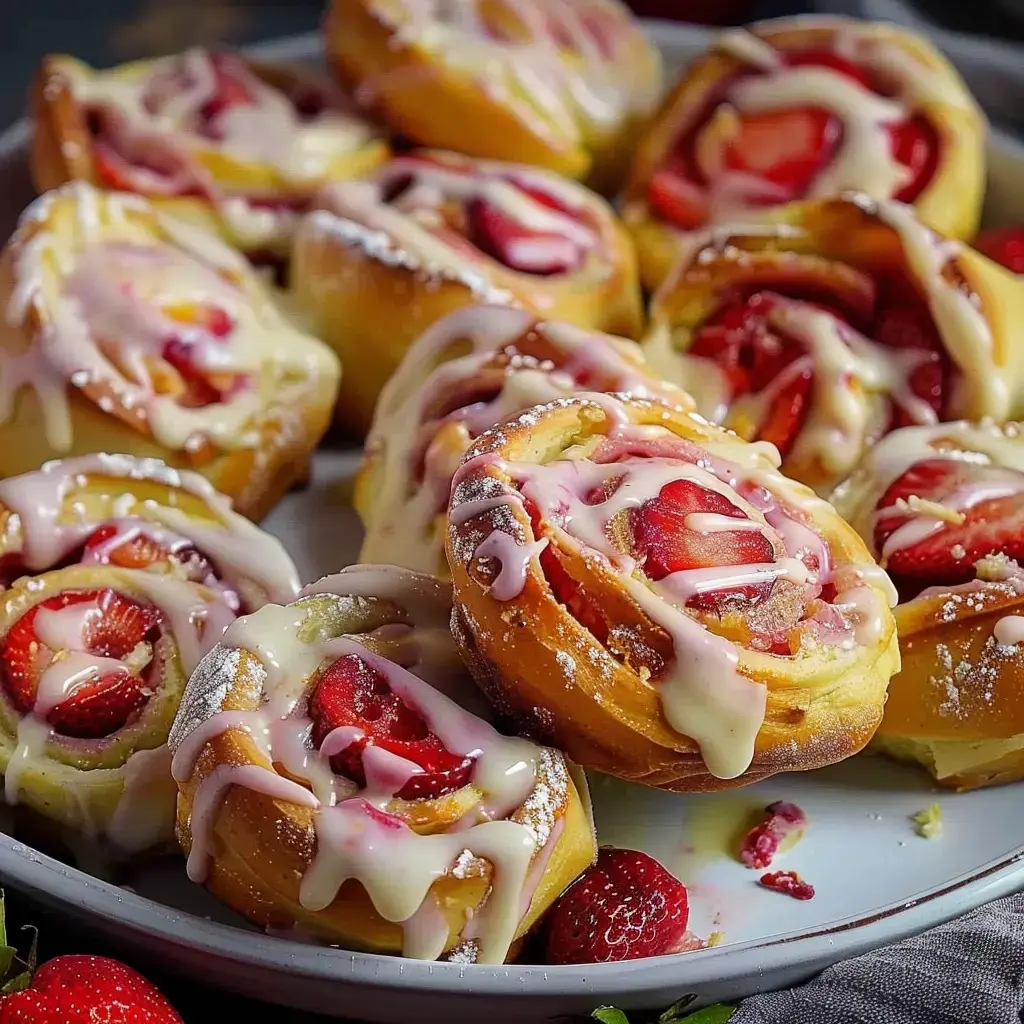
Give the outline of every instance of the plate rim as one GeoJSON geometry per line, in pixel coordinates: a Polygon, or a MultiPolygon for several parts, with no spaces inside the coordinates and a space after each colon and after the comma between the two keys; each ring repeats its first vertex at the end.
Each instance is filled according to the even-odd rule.
{"type": "MultiPolygon", "coordinates": [[[[585,966],[507,965],[458,965],[312,945],[206,919],[139,895],[53,858],[0,832],[0,878],[63,910],[84,912],[93,928],[118,926],[147,939],[168,942],[184,952],[322,982],[357,984],[364,988],[449,995],[515,995],[537,997],[638,997],[662,987],[683,990],[734,985],[745,978],[806,965],[822,966],[918,933],[1020,889],[1024,881],[1024,845],[913,897],[826,924],[685,954],[585,966]]],[[[275,39],[247,48],[266,59],[305,60],[319,52],[319,34],[312,32],[275,39]]],[[[654,39],[689,48],[713,36],[711,30],[652,19],[645,23],[654,39]]],[[[27,149],[30,128],[23,117],[0,134],[0,161],[27,149]]],[[[995,148],[1024,160],[1024,142],[993,128],[989,139],[995,148]]]]}

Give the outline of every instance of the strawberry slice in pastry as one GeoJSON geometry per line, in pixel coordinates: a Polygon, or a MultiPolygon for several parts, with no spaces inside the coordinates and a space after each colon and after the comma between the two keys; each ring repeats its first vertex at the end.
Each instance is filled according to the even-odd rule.
{"type": "Polygon", "coordinates": [[[514,270],[540,276],[548,276],[571,273],[581,267],[585,254],[577,243],[566,236],[554,233],[532,231],[502,209],[484,199],[477,198],[468,203],[467,210],[471,241],[482,251],[514,270]]]}
{"type": "Polygon", "coordinates": [[[332,770],[364,787],[368,784],[364,758],[367,748],[376,747],[414,764],[419,770],[394,795],[401,799],[434,799],[454,792],[468,783],[473,769],[473,759],[451,753],[420,714],[391,689],[384,674],[357,655],[347,655],[338,659],[322,673],[309,699],[309,714],[313,724],[313,741],[319,750],[335,730],[348,730],[342,737],[343,746],[329,756],[332,770]]]}
{"type": "Polygon", "coordinates": [[[102,738],[124,727],[149,699],[148,675],[153,665],[153,652],[160,635],[160,613],[151,605],[139,603],[110,589],[87,591],[66,591],[31,608],[9,630],[0,655],[0,675],[6,694],[20,714],[44,711],[46,720],[61,735],[80,738],[102,738]],[[80,606],[85,613],[75,619],[81,628],[72,651],[59,646],[60,626],[46,627],[53,617],[80,606]],[[55,693],[42,693],[49,673],[62,673],[57,682],[63,688],[55,693]],[[75,672],[62,671],[64,663],[73,658],[79,663],[75,672]],[[108,660],[125,662],[123,667],[103,667],[108,660]]]}
{"type": "Polygon", "coordinates": [[[981,232],[973,241],[973,246],[980,252],[1016,274],[1024,274],[1024,228],[1016,226],[1001,228],[996,228],[981,232]]]}
{"type": "Polygon", "coordinates": [[[920,461],[907,470],[887,489],[878,504],[874,533],[875,547],[902,596],[909,597],[929,586],[963,584],[975,578],[975,564],[988,555],[1001,554],[1013,560],[1024,560],[1024,474],[1012,469],[937,457],[920,461]]]}

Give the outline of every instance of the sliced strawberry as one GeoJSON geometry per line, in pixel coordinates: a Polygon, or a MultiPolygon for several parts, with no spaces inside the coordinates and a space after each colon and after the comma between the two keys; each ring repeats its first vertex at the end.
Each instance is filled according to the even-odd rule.
{"type": "Polygon", "coordinates": [[[112,148],[104,143],[96,141],[93,146],[92,152],[95,171],[101,183],[114,191],[135,191],[132,173],[132,168],[121,159],[112,148]]]}
{"type": "Polygon", "coordinates": [[[909,170],[910,174],[907,181],[893,197],[902,202],[913,203],[932,179],[938,164],[939,141],[932,123],[920,114],[907,121],[889,127],[891,150],[895,159],[909,170]]]}
{"type": "Polygon", "coordinates": [[[775,392],[767,412],[758,429],[758,439],[772,443],[778,448],[781,455],[785,457],[802,429],[811,407],[814,376],[813,369],[808,365],[795,374],[780,388],[775,392]]]}
{"type": "MultiPolygon", "coordinates": [[[[644,503],[633,516],[633,534],[637,549],[644,558],[644,571],[652,579],[659,580],[673,573],[693,568],[710,568],[775,561],[774,547],[760,530],[718,530],[702,533],[687,526],[687,517],[693,513],[711,513],[748,522],[747,514],[723,495],[688,479],[680,479],[663,486],[657,498],[644,503]]],[[[745,596],[753,598],[760,587],[749,586],[740,588],[745,596]]]]}
{"type": "Polygon", "coordinates": [[[802,833],[807,824],[806,814],[796,805],[788,802],[778,801],[768,806],[765,810],[766,818],[751,829],[744,838],[740,851],[740,861],[749,868],[761,869],[769,867],[783,840],[792,835],[802,833]]]}
{"type": "Polygon", "coordinates": [[[172,339],[165,343],[162,354],[164,360],[176,370],[185,386],[185,391],[178,399],[179,404],[186,408],[201,408],[215,404],[222,400],[221,392],[210,383],[202,371],[193,361],[192,346],[180,339],[172,339]]]}
{"type": "Polygon", "coordinates": [[[777,891],[798,900],[804,901],[812,899],[816,892],[812,885],[802,880],[798,874],[792,871],[777,871],[767,873],[758,880],[762,887],[777,891]]]}
{"type": "Polygon", "coordinates": [[[309,700],[309,715],[313,722],[313,740],[318,749],[332,730],[346,726],[357,727],[365,734],[331,757],[332,770],[364,787],[367,782],[362,760],[365,749],[372,744],[410,761],[424,770],[414,775],[394,795],[402,799],[432,799],[452,793],[468,783],[473,769],[473,759],[450,753],[420,714],[393,692],[384,674],[356,655],[345,655],[322,672],[309,700]]]}
{"type": "MultiPolygon", "coordinates": [[[[888,553],[887,568],[903,597],[909,597],[931,585],[955,585],[975,578],[975,563],[988,554],[1001,553],[1014,560],[1024,559],[1024,474],[1005,468],[947,459],[924,459],[910,468],[889,487],[878,503],[879,512],[914,497],[942,504],[960,490],[963,523],[944,522],[941,528],[914,544],[888,553]],[[961,499],[970,496],[972,489],[977,500],[973,505],[961,499]]],[[[911,514],[894,511],[877,515],[874,536],[876,550],[881,551],[889,537],[911,518],[911,514]]]]}
{"type": "Polygon", "coordinates": [[[768,181],[785,195],[773,197],[773,203],[803,197],[820,170],[833,158],[841,137],[841,126],[838,119],[819,109],[801,108],[743,116],[739,122],[739,132],[725,147],[725,164],[729,169],[747,173],[768,181]]]}
{"type": "Polygon", "coordinates": [[[648,188],[648,202],[651,208],[660,218],[681,229],[687,230],[699,227],[708,218],[707,206],[699,188],[677,167],[668,164],[655,171],[648,188]]]}
{"type": "Polygon", "coordinates": [[[112,524],[106,524],[92,533],[86,541],[82,554],[82,561],[87,563],[112,564],[123,568],[144,569],[162,562],[173,561],[187,570],[188,578],[200,582],[216,575],[213,565],[193,545],[185,544],[169,549],[149,535],[143,527],[126,534],[120,544],[109,547],[109,542],[118,535],[118,527],[112,524]],[[99,548],[104,548],[101,554],[96,556],[99,548]]]}
{"type": "Polygon", "coordinates": [[[470,201],[467,206],[470,240],[482,251],[514,270],[540,276],[549,276],[570,273],[580,268],[585,254],[579,244],[564,235],[530,231],[498,207],[483,199],[478,198],[470,201]]]}
{"type": "MultiPolygon", "coordinates": [[[[19,713],[28,714],[34,708],[39,679],[57,654],[37,640],[35,621],[41,609],[58,610],[85,603],[94,603],[100,610],[100,616],[87,624],[83,637],[84,649],[87,653],[114,659],[125,659],[142,644],[154,645],[159,638],[160,614],[154,607],[134,601],[110,589],[85,591],[65,591],[35,606],[23,615],[9,630],[0,655],[0,673],[5,691],[19,713]]],[[[68,697],[48,713],[47,720],[58,733],[79,738],[96,738],[107,736],[123,727],[148,698],[145,682],[149,665],[140,678],[127,668],[107,673],[72,691],[68,697]]]]}
{"type": "Polygon", "coordinates": [[[605,847],[600,850],[596,864],[583,873],[563,894],[548,913],[542,925],[543,945],[546,963],[554,964],[579,964],[621,961],[678,952],[686,946],[689,915],[688,896],[685,886],[658,862],[642,852],[605,847]]]}
{"type": "Polygon", "coordinates": [[[1005,228],[991,229],[983,232],[974,239],[973,246],[981,253],[1017,274],[1024,274],[1024,227],[1014,226],[1005,228]]]}

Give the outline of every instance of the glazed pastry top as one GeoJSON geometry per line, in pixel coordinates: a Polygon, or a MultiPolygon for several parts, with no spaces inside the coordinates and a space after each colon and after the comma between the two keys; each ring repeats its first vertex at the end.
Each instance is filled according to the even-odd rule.
{"type": "Polygon", "coordinates": [[[562,825],[558,814],[570,785],[562,756],[523,740],[506,738],[444,693],[465,678],[449,633],[450,591],[436,580],[389,567],[357,565],[308,587],[298,602],[287,607],[269,606],[236,622],[192,678],[171,737],[174,776],[181,782],[190,778],[207,743],[229,730],[244,730],[265,755],[264,764],[220,765],[202,777],[192,801],[189,876],[201,880],[208,870],[214,817],[228,787],[236,784],[312,811],[317,851],[301,882],[300,901],[310,911],[329,907],[345,879],[358,879],[383,917],[403,925],[404,955],[435,960],[444,952],[450,930],[429,891],[439,877],[472,878],[485,861],[493,867],[493,887],[484,904],[468,922],[455,958],[503,963],[562,825]],[[427,774],[423,766],[384,747],[355,725],[328,726],[320,721],[326,701],[321,690],[337,675],[356,686],[371,676],[378,700],[397,698],[410,732],[441,748],[456,764],[448,772],[427,774]],[[240,652],[253,652],[264,697],[250,710],[224,710],[224,673],[238,673],[240,652]],[[367,631],[340,636],[330,620],[338,616],[351,627],[363,616],[367,631]],[[441,818],[427,831],[417,831],[417,820],[431,809],[441,818]],[[337,758],[354,749],[362,756],[358,765],[337,758]]]}
{"type": "Polygon", "coordinates": [[[504,425],[501,430],[544,430],[544,418],[561,408],[596,407],[606,418],[607,428],[559,452],[547,451],[538,461],[515,462],[503,460],[501,431],[490,432],[475,445],[456,477],[450,515],[451,549],[464,565],[492,562],[500,568],[489,587],[490,597],[503,602],[519,598],[537,561],[553,581],[562,570],[546,558],[548,552],[575,551],[612,574],[643,614],[671,639],[673,656],[652,671],[643,638],[609,634],[606,640],[646,681],[655,677],[667,723],[698,744],[709,771],[720,778],[736,778],[748,768],[766,711],[766,683],[773,661],[817,652],[827,660],[850,658],[887,642],[893,629],[887,605],[896,602],[890,583],[827,504],[778,472],[778,454],[771,445],[743,443],[729,433],[711,433],[702,419],[691,419],[693,441],[659,425],[633,423],[628,409],[613,397],[596,395],[560,400],[504,425]],[[490,532],[463,528],[478,516],[492,525],[490,532]],[[502,487],[495,473],[507,477],[511,484],[502,487]]]}
{"type": "Polygon", "coordinates": [[[335,358],[321,343],[290,326],[246,261],[212,235],[159,213],[142,197],[120,193],[104,193],[78,181],[40,198],[24,213],[7,250],[12,288],[6,311],[9,324],[23,331],[24,341],[10,339],[0,350],[0,421],[11,416],[19,390],[30,387],[40,399],[48,444],[59,452],[72,447],[71,391],[81,390],[101,407],[173,451],[185,451],[200,460],[205,450],[240,450],[258,446],[270,407],[277,407],[278,430],[298,429],[299,403],[313,381],[338,374],[335,358]]]}
{"type": "Polygon", "coordinates": [[[425,548],[424,537],[447,506],[452,477],[472,440],[505,418],[533,406],[573,393],[580,387],[654,397],[685,406],[690,398],[648,374],[635,343],[560,323],[540,321],[529,313],[509,308],[477,307],[456,312],[435,324],[415,344],[381,396],[367,443],[368,457],[384,459],[379,491],[373,498],[374,514],[373,543],[381,542],[392,560],[427,571],[436,569],[443,537],[425,548]]]}
{"type": "Polygon", "coordinates": [[[524,166],[475,160],[439,151],[425,151],[392,160],[368,181],[337,182],[325,188],[317,202],[323,209],[310,215],[301,231],[322,232],[349,245],[360,245],[370,257],[468,284],[483,302],[513,302],[511,293],[490,283],[489,268],[496,265],[519,274],[553,280],[586,269],[593,277],[607,278],[613,271],[606,258],[612,244],[614,213],[593,193],[552,173],[524,166]]]}

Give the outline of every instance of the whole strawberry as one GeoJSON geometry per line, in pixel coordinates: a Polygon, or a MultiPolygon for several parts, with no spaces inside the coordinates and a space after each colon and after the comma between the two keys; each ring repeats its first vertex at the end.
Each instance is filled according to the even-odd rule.
{"type": "Polygon", "coordinates": [[[689,912],[686,887],[658,862],[642,852],[603,847],[599,853],[597,862],[571,885],[548,913],[543,926],[543,943],[547,962],[553,964],[578,964],[617,961],[661,955],[680,951],[691,945],[687,931],[689,912]]]}
{"type": "Polygon", "coordinates": [[[113,959],[87,955],[64,955],[48,961],[34,972],[27,988],[0,997],[0,1024],[94,1024],[99,1021],[109,1024],[182,1024],[181,1018],[154,985],[133,969],[113,959]]]}

